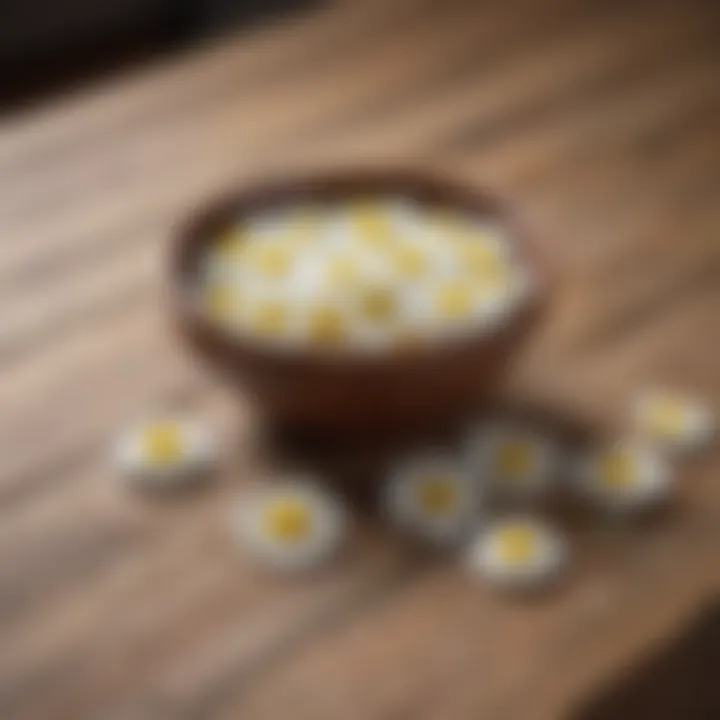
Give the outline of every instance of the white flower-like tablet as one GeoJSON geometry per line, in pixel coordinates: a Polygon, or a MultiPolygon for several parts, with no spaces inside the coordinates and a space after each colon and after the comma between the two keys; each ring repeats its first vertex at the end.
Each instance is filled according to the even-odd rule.
{"type": "Polygon", "coordinates": [[[216,459],[216,448],[208,428],[198,422],[165,418],[143,423],[131,428],[120,436],[115,449],[117,462],[128,477],[148,487],[169,487],[196,479],[210,468],[216,459]]]}
{"type": "Polygon", "coordinates": [[[405,241],[395,243],[383,251],[383,258],[388,274],[398,282],[410,282],[425,278],[432,271],[434,258],[432,253],[418,243],[405,241]]]}
{"type": "Polygon", "coordinates": [[[335,302],[330,298],[321,298],[314,302],[305,303],[302,309],[301,326],[301,336],[306,344],[317,349],[331,350],[344,348],[351,343],[351,335],[352,327],[345,304],[341,302],[335,302]]]}
{"type": "Polygon", "coordinates": [[[347,202],[342,207],[339,212],[348,233],[348,241],[357,246],[364,246],[371,249],[380,250],[396,243],[402,231],[401,226],[396,216],[397,212],[393,203],[387,200],[378,198],[358,198],[347,202]]]}
{"type": "Polygon", "coordinates": [[[478,288],[472,283],[464,280],[444,279],[440,281],[423,281],[411,287],[404,293],[403,316],[407,321],[423,331],[430,337],[441,338],[482,326],[487,322],[481,307],[482,298],[478,294],[478,288]]]}
{"type": "Polygon", "coordinates": [[[581,461],[578,472],[579,489],[590,499],[606,509],[623,511],[638,510],[657,504],[665,499],[670,492],[673,478],[670,466],[664,456],[650,445],[630,440],[622,440],[595,449],[581,461]]]}
{"type": "Polygon", "coordinates": [[[242,269],[239,279],[245,282],[263,283],[269,286],[286,283],[295,275],[295,268],[299,258],[299,247],[290,239],[284,238],[259,240],[252,239],[247,242],[242,251],[242,269]]]}
{"type": "Polygon", "coordinates": [[[439,455],[428,455],[409,458],[402,462],[391,472],[384,499],[387,512],[393,522],[406,531],[438,544],[452,543],[461,539],[477,521],[480,507],[480,499],[477,486],[473,481],[462,462],[456,459],[439,455]]]}
{"type": "Polygon", "coordinates": [[[264,487],[259,487],[246,498],[240,508],[237,529],[243,545],[261,562],[280,570],[305,570],[325,562],[336,553],[345,537],[347,528],[347,519],[345,511],[339,500],[310,478],[298,477],[271,483],[264,487]]]}
{"type": "Polygon", "coordinates": [[[471,463],[478,473],[481,481],[487,484],[492,494],[500,498],[517,499],[534,499],[547,490],[553,480],[552,474],[557,470],[557,448],[549,440],[526,428],[518,426],[506,425],[485,428],[474,432],[470,437],[468,443],[468,451],[471,463]]]}
{"type": "Polygon", "coordinates": [[[545,585],[556,578],[565,565],[567,557],[566,543],[559,533],[543,522],[532,518],[519,517],[496,521],[480,533],[470,546],[467,561],[471,571],[479,574],[491,582],[506,589],[525,590],[545,585]]]}
{"type": "Polygon", "coordinates": [[[675,393],[655,390],[643,393],[636,401],[633,414],[634,426],[640,436],[669,450],[680,451],[696,449],[709,442],[715,431],[715,419],[711,408],[694,399],[675,393]]]}
{"type": "Polygon", "coordinates": [[[293,306],[283,295],[271,293],[254,293],[246,299],[241,312],[238,318],[237,327],[245,333],[250,334],[263,341],[275,343],[287,341],[292,335],[295,329],[293,306]]]}

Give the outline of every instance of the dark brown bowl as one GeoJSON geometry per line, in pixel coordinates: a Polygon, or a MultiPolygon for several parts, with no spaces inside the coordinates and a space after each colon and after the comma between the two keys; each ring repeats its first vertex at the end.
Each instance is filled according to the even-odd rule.
{"type": "Polygon", "coordinates": [[[522,229],[503,201],[493,194],[421,171],[389,169],[317,173],[288,179],[265,181],[235,192],[195,215],[179,233],[172,258],[174,309],[182,333],[193,349],[231,381],[232,386],[254,401],[258,410],[268,419],[280,425],[312,430],[393,433],[449,426],[475,412],[495,394],[511,360],[535,324],[547,297],[547,273],[531,237],[522,229]],[[204,318],[190,299],[205,246],[243,214],[290,201],[334,200],[356,195],[403,195],[424,203],[463,209],[495,219],[507,228],[518,259],[529,267],[534,278],[532,294],[500,326],[414,352],[372,355],[358,353],[320,354],[306,350],[273,347],[223,333],[204,318]]]}

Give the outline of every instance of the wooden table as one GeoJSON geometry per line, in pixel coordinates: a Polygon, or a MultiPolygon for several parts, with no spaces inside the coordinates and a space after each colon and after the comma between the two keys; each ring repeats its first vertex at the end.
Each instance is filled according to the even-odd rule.
{"type": "Polygon", "coordinates": [[[609,429],[621,419],[635,390],[653,382],[682,386],[720,404],[720,215],[720,49],[717,6],[710,2],[651,2],[342,0],[295,19],[215,44],[2,121],[0,132],[0,458],[0,717],[11,718],[173,719],[189,717],[238,719],[559,718],[636,665],[718,596],[720,458],[715,450],[682,467],[674,510],[663,522],[618,535],[591,526],[574,528],[574,566],[566,585],[538,604],[507,603],[466,577],[452,561],[421,558],[385,529],[361,521],[344,563],[309,583],[262,575],[235,548],[228,533],[236,497],[258,471],[251,456],[253,420],[178,349],[165,320],[164,256],[172,228],[202,198],[254,174],[312,163],[422,161],[503,189],[534,216],[559,267],[561,295],[547,324],[518,366],[506,392],[609,429]],[[119,429],[139,414],[180,407],[214,423],[224,445],[222,476],[191,499],[154,502],[126,491],[110,462],[108,448],[119,429]]]}

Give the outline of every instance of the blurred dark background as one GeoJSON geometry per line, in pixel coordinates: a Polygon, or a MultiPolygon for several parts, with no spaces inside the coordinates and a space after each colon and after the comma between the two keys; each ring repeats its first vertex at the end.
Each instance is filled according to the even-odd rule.
{"type": "Polygon", "coordinates": [[[292,13],[321,3],[317,0],[2,0],[0,18],[0,100],[5,108],[39,98],[112,69],[142,62],[192,42],[233,30],[255,27],[281,14],[292,13]]]}

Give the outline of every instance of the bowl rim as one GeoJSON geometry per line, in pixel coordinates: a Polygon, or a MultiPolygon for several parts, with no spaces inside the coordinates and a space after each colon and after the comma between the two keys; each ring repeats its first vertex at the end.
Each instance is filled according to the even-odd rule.
{"type": "Polygon", "coordinates": [[[516,329],[524,324],[532,310],[543,304],[549,292],[549,271],[547,258],[541,250],[536,236],[509,199],[486,186],[460,180],[436,169],[392,165],[383,166],[316,169],[255,178],[202,203],[189,213],[173,235],[170,258],[170,289],[173,312],[182,329],[195,337],[201,337],[226,351],[246,353],[272,360],[289,360],[328,367],[377,365],[406,367],[419,361],[430,360],[480,344],[491,344],[496,336],[516,329]],[[374,351],[342,348],[330,352],[293,343],[265,342],[247,335],[225,333],[200,312],[193,290],[202,249],[217,237],[230,223],[252,212],[296,201],[322,201],[363,195],[410,197],[424,202],[492,216],[505,228],[516,257],[530,273],[530,284],[519,303],[502,321],[481,326],[469,326],[466,332],[443,335],[442,342],[431,342],[412,352],[374,351]]]}

